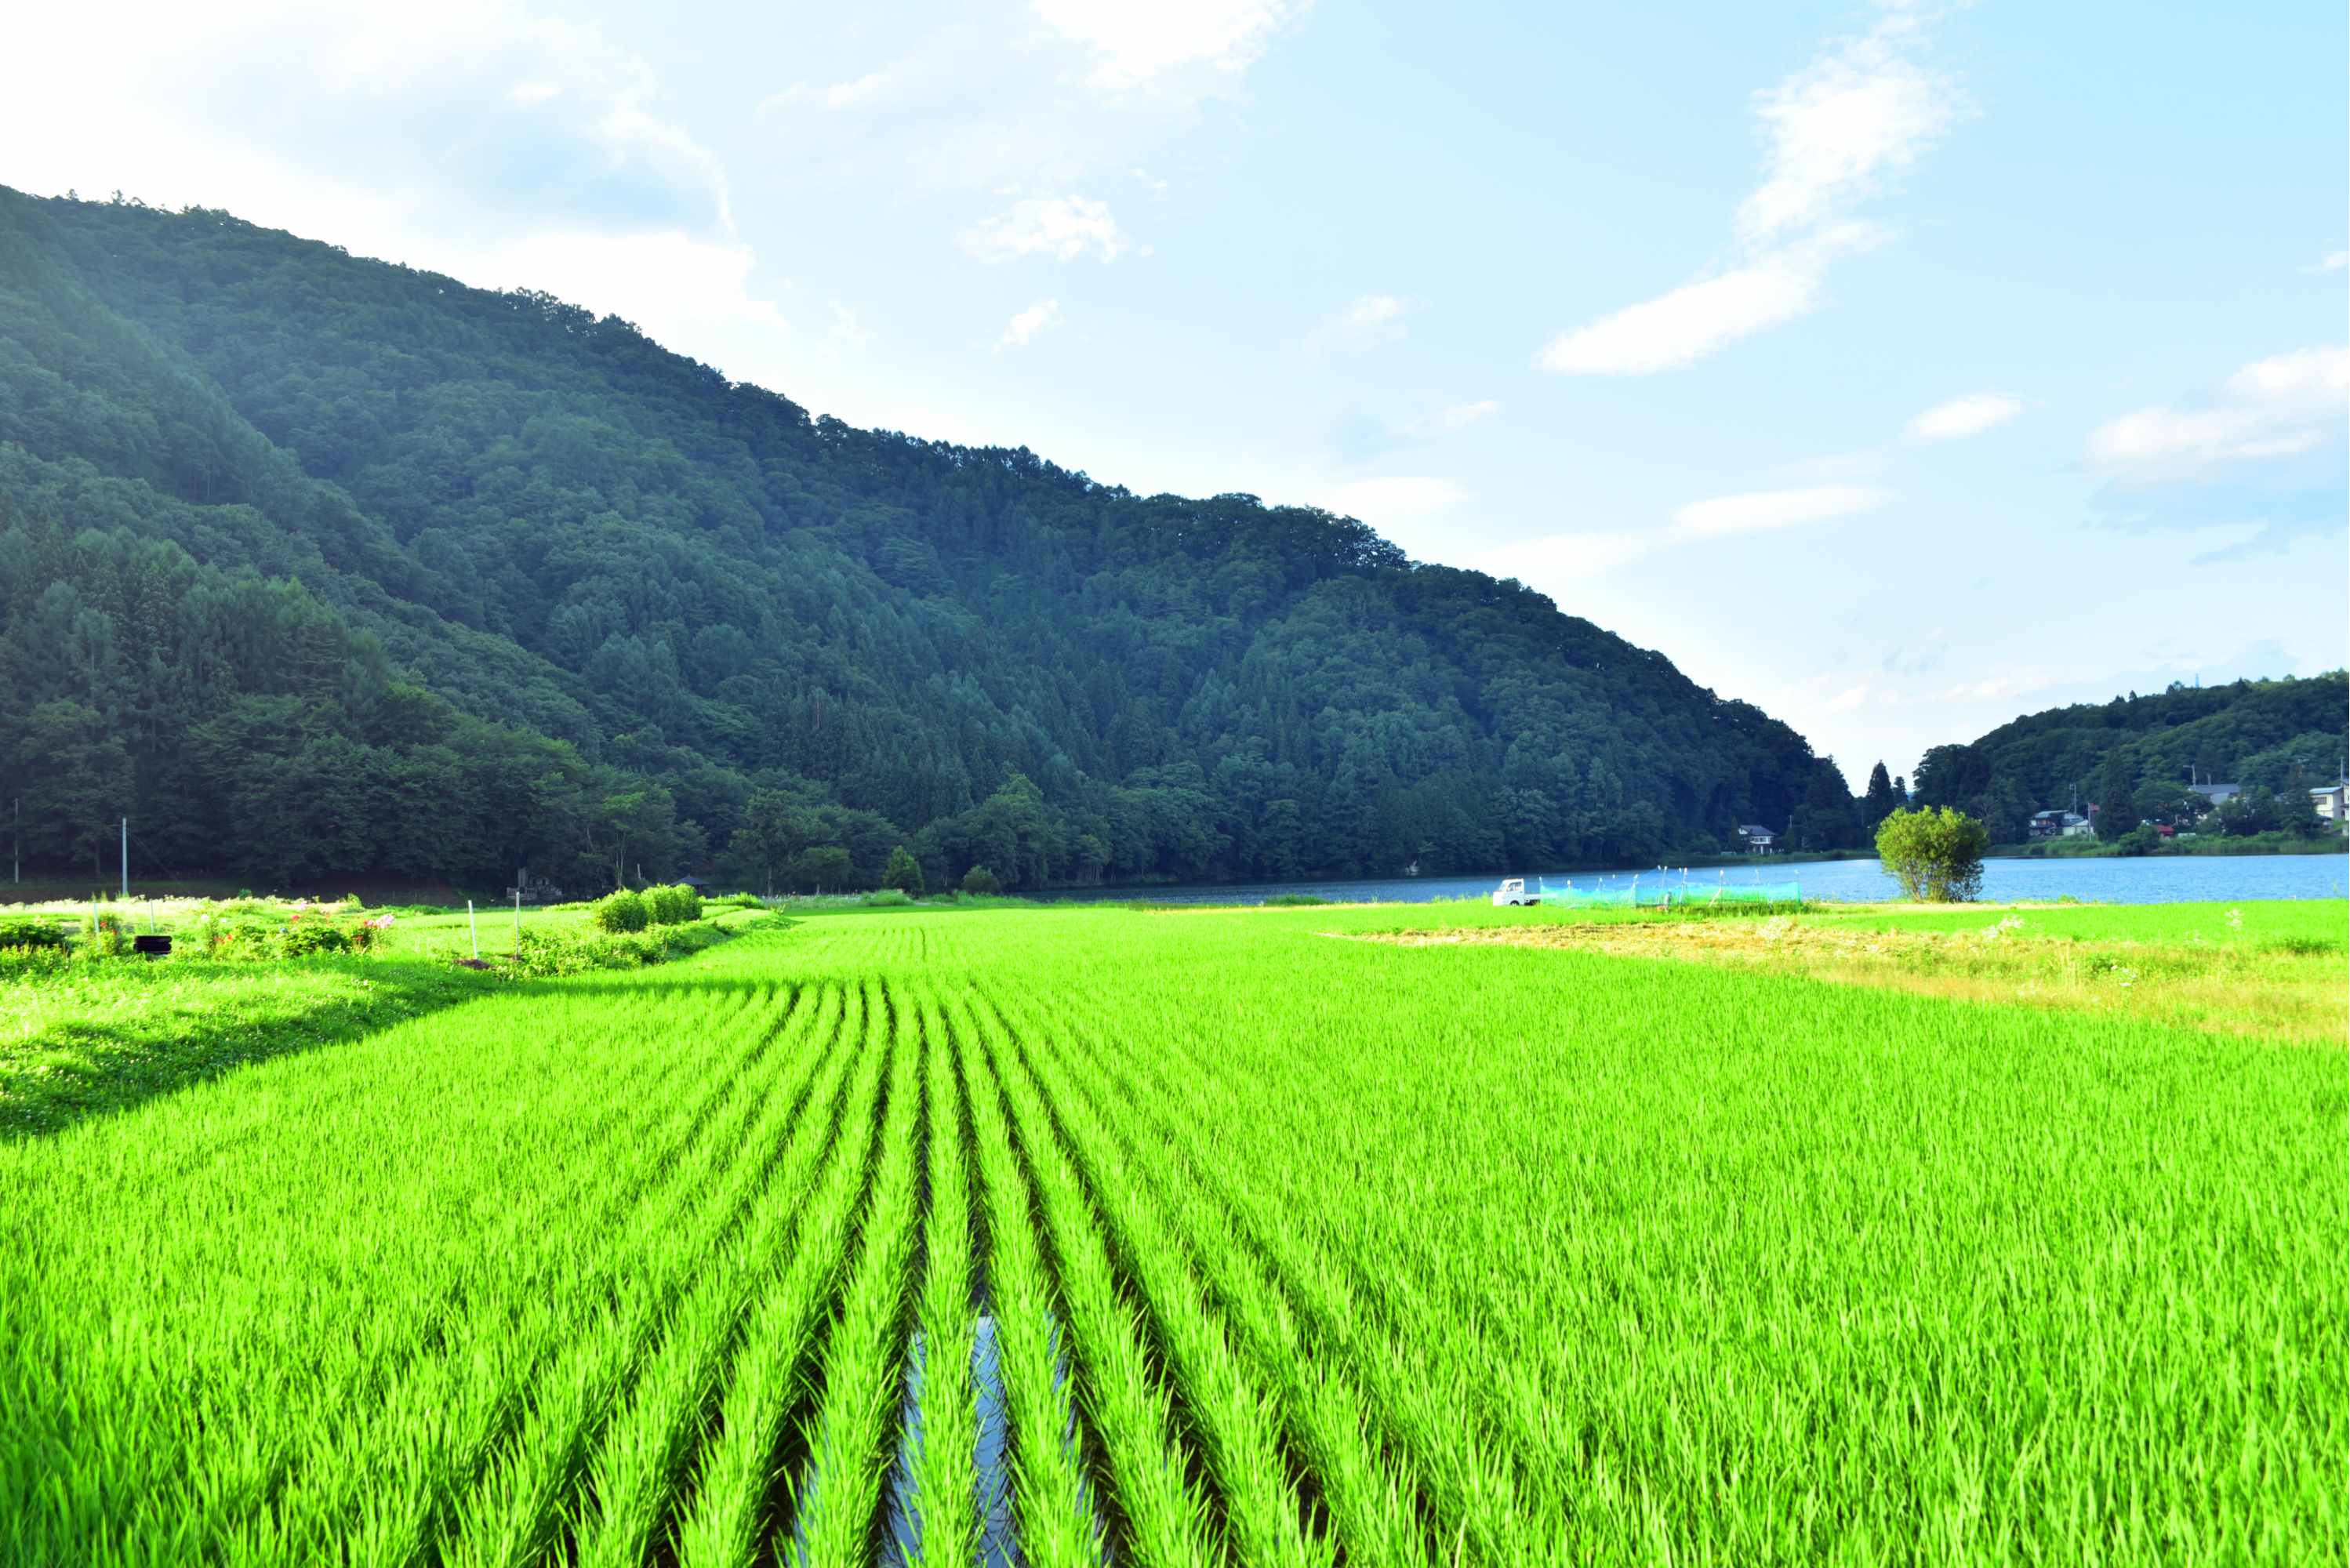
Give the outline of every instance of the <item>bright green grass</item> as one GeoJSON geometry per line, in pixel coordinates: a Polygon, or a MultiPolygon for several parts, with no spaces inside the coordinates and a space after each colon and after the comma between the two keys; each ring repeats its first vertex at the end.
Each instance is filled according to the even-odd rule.
{"type": "Polygon", "coordinates": [[[893,1469],[931,1510],[922,1562],[966,1562],[985,1507],[1008,1509],[1029,1562],[1055,1568],[1326,1563],[2339,1562],[2345,1552],[2344,1052],[1581,951],[1349,942],[1326,933],[1395,928],[1394,909],[1159,915],[1098,909],[803,922],[662,968],[518,988],[338,1048],[274,1060],[0,1155],[0,1504],[25,1562],[761,1562],[868,1564],[893,1469]],[[905,1377],[918,1330],[927,1345],[993,1347],[1006,1385],[905,1377]],[[1014,1462],[993,1479],[922,1442],[968,1443],[1000,1405],[1014,1462]],[[896,1421],[908,1399],[934,1413],[918,1438],[896,1421]]]}
{"type": "Polygon", "coordinates": [[[479,995],[494,982],[488,977],[441,962],[333,956],[265,963],[122,960],[13,968],[0,989],[0,1139],[53,1132],[86,1116],[119,1109],[246,1063],[288,1051],[357,1039],[400,1021],[479,995]]]}

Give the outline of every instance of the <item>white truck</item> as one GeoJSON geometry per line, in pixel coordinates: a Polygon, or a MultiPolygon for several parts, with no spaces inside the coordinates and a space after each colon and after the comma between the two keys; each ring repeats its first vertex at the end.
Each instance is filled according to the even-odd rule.
{"type": "Polygon", "coordinates": [[[1528,893],[1524,878],[1510,878],[1503,881],[1499,888],[1491,895],[1492,902],[1496,907],[1537,905],[1542,901],[1539,893],[1528,893]]]}

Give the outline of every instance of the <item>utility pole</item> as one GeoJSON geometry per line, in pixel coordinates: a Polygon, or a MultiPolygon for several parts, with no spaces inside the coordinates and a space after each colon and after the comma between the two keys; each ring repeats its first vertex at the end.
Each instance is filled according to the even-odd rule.
{"type": "Polygon", "coordinates": [[[12,882],[21,883],[21,798],[17,797],[12,802],[14,836],[12,882]]]}
{"type": "Polygon", "coordinates": [[[515,956],[517,962],[522,955],[521,891],[519,888],[515,888],[515,956]]]}
{"type": "Polygon", "coordinates": [[[120,898],[127,901],[128,892],[128,840],[127,815],[121,819],[120,857],[120,898]]]}

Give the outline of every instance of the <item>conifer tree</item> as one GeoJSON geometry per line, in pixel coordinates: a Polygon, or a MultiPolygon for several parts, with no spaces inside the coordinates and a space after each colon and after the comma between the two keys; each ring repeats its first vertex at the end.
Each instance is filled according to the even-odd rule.
{"type": "Polygon", "coordinates": [[[1865,824],[1871,832],[1903,802],[1897,796],[1895,786],[1883,762],[1879,759],[1871,771],[1865,792],[1863,806],[1865,824]]]}
{"type": "Polygon", "coordinates": [[[2095,829],[2099,839],[2108,841],[2116,840],[2138,826],[2137,815],[2132,804],[2133,791],[2131,774],[2124,747],[2116,744],[2107,752],[2099,782],[2095,829]]]}

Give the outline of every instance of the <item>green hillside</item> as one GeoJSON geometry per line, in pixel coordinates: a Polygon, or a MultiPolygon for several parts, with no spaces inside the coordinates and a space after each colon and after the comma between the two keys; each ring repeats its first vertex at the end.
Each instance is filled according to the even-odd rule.
{"type": "Polygon", "coordinates": [[[790,878],[832,845],[868,882],[903,841],[935,881],[985,863],[1013,887],[1159,877],[1216,878],[1544,867],[1715,848],[1740,821],[1801,824],[1821,844],[1855,832],[1845,781],[1797,733],[1511,581],[1410,561],[1357,521],[1242,496],[1139,496],[1019,451],[968,449],[849,427],[662,349],[630,325],[533,294],[494,294],[206,212],[0,194],[0,742],[31,865],[110,871],[113,818],[124,814],[159,863],[280,882],[345,871],[502,885],[518,865],[588,891],[625,872],[790,878]]]}
{"type": "Polygon", "coordinates": [[[2206,688],[2174,685],[2163,693],[2118,697],[2105,704],[2078,704],[2020,717],[1968,744],[1934,747],[1921,759],[1915,782],[1916,797],[1926,805],[1954,805],[1986,818],[2002,843],[2020,839],[2030,813],[2099,799],[2107,758],[2116,752],[2133,792],[2131,821],[2161,814],[2188,798],[2189,782],[2232,783],[2272,795],[2284,794],[2296,771],[2309,783],[2333,782],[2350,750],[2350,677],[2340,670],[2315,678],[2247,680],[2206,688]]]}

